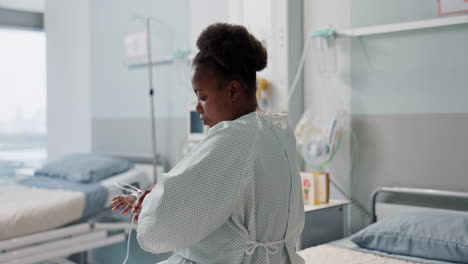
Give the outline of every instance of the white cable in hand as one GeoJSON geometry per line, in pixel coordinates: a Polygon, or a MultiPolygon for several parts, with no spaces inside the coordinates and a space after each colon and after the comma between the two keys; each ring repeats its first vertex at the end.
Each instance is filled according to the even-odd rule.
{"type": "MultiPolygon", "coordinates": [[[[119,188],[133,194],[137,196],[137,201],[143,193],[143,191],[131,185],[127,184],[120,184],[116,182],[114,182],[114,185],[119,188]]],[[[123,264],[126,264],[127,260],[128,261],[130,249],[130,243],[131,235],[133,228],[135,216],[132,216],[131,225],[128,236],[127,243],[127,249],[126,256],[123,262],[123,264]]]]}

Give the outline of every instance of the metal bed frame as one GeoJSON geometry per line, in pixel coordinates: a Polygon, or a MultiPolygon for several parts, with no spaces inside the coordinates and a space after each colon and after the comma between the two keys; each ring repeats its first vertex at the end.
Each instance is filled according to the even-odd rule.
{"type": "Polygon", "coordinates": [[[406,194],[424,196],[438,197],[455,198],[468,199],[468,192],[460,192],[440,190],[428,189],[415,188],[399,187],[383,187],[378,189],[373,192],[371,200],[372,206],[372,221],[374,224],[377,220],[376,211],[376,204],[379,194],[384,193],[391,193],[406,194]]]}
{"type": "Polygon", "coordinates": [[[12,264],[15,263],[28,264],[65,257],[72,254],[84,252],[93,249],[118,243],[124,241],[127,237],[129,228],[131,227],[130,223],[90,223],[77,224],[52,230],[0,241],[0,263],[12,264]]]}
{"type": "MultiPolygon", "coordinates": [[[[66,226],[32,234],[8,239],[0,241],[0,264],[30,264],[43,261],[55,261],[62,264],[75,263],[64,259],[70,255],[78,253],[84,253],[92,249],[98,248],[122,242],[128,238],[128,233],[131,226],[130,221],[126,222],[122,222],[123,219],[111,218],[118,221],[109,223],[95,221],[101,216],[106,216],[110,209],[108,208],[84,222],[72,224],[66,226]]],[[[142,164],[149,163],[152,160],[142,155],[132,155],[128,153],[105,153],[107,154],[130,160],[142,164]]],[[[136,230],[136,225],[132,228],[136,230]]]]}

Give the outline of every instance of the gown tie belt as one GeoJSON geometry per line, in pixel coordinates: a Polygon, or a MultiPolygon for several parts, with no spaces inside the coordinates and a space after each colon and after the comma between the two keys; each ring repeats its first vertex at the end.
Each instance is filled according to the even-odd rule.
{"type": "Polygon", "coordinates": [[[270,264],[269,257],[269,255],[275,254],[279,253],[279,247],[278,245],[285,242],[285,240],[280,240],[282,241],[272,242],[261,243],[254,241],[248,241],[247,243],[247,247],[245,251],[246,254],[250,256],[253,255],[253,254],[258,247],[262,247],[265,248],[266,254],[267,264],[270,264]]]}

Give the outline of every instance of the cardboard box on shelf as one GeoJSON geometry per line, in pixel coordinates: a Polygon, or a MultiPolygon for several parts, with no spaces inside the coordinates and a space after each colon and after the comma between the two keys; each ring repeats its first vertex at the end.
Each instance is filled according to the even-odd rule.
{"type": "Polygon", "coordinates": [[[315,205],[327,203],[329,202],[329,173],[325,172],[301,172],[301,177],[302,191],[304,202],[304,204],[315,204],[315,205]]]}

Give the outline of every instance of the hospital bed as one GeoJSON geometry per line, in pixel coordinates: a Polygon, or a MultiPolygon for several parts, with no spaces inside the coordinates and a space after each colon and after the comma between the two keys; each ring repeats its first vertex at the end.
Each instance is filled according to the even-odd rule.
{"type": "MultiPolygon", "coordinates": [[[[34,263],[64,257],[76,253],[121,242],[126,238],[130,225],[130,221],[102,223],[95,221],[95,217],[109,212],[108,207],[110,200],[115,196],[126,192],[114,185],[114,182],[125,183],[144,189],[149,188],[154,182],[152,166],[147,164],[136,164],[134,168],[94,183],[85,184],[65,182],[58,179],[48,179],[44,177],[29,177],[8,185],[0,187],[0,197],[7,202],[0,205],[0,263],[34,263]]],[[[69,263],[65,258],[53,263],[69,263]]]]}
{"type": "MultiPolygon", "coordinates": [[[[372,197],[373,219],[375,224],[368,227],[370,231],[382,227],[383,229],[379,231],[381,235],[398,236],[400,226],[395,229],[396,234],[384,229],[392,228],[390,223],[401,220],[402,225],[409,224],[406,220],[410,217],[421,215],[422,216],[428,215],[447,218],[452,216],[461,218],[464,222],[446,221],[439,225],[429,226],[434,232],[416,234],[425,240],[442,244],[435,247],[430,245],[419,249],[417,256],[410,252],[399,254],[385,250],[358,246],[352,239],[352,236],[325,244],[301,250],[299,254],[305,259],[305,263],[338,264],[344,263],[351,264],[365,263],[380,264],[426,263],[433,264],[468,263],[468,211],[467,205],[468,193],[425,189],[388,187],[384,187],[374,192],[372,197]],[[449,253],[443,252],[446,241],[441,241],[439,237],[429,237],[438,231],[442,237],[451,237],[457,242],[456,248],[451,248],[449,253]],[[401,203],[403,199],[395,199],[390,203],[377,201],[380,196],[387,198],[393,196],[404,196],[406,201],[412,197],[417,199],[418,203],[401,203]],[[463,201],[461,208],[454,209],[450,202],[463,201]],[[437,204],[437,208],[428,207],[428,201],[437,201],[431,204],[437,204]],[[458,259],[454,261],[447,261],[447,258],[453,258],[456,254],[458,259]],[[422,200],[425,206],[419,206],[422,200]],[[441,208],[443,203],[448,207],[441,208]],[[439,255],[438,249],[442,250],[439,255]],[[454,234],[453,230],[458,232],[454,234]]],[[[399,244],[394,245],[388,244],[383,246],[394,247],[393,251],[399,251],[399,244]]],[[[416,252],[417,242],[412,245],[408,245],[412,252],[416,252]]],[[[415,225],[423,225],[421,221],[415,225]]],[[[381,243],[380,241],[374,240],[373,242],[381,243]]],[[[365,236],[370,236],[368,231],[365,236]]]]}

